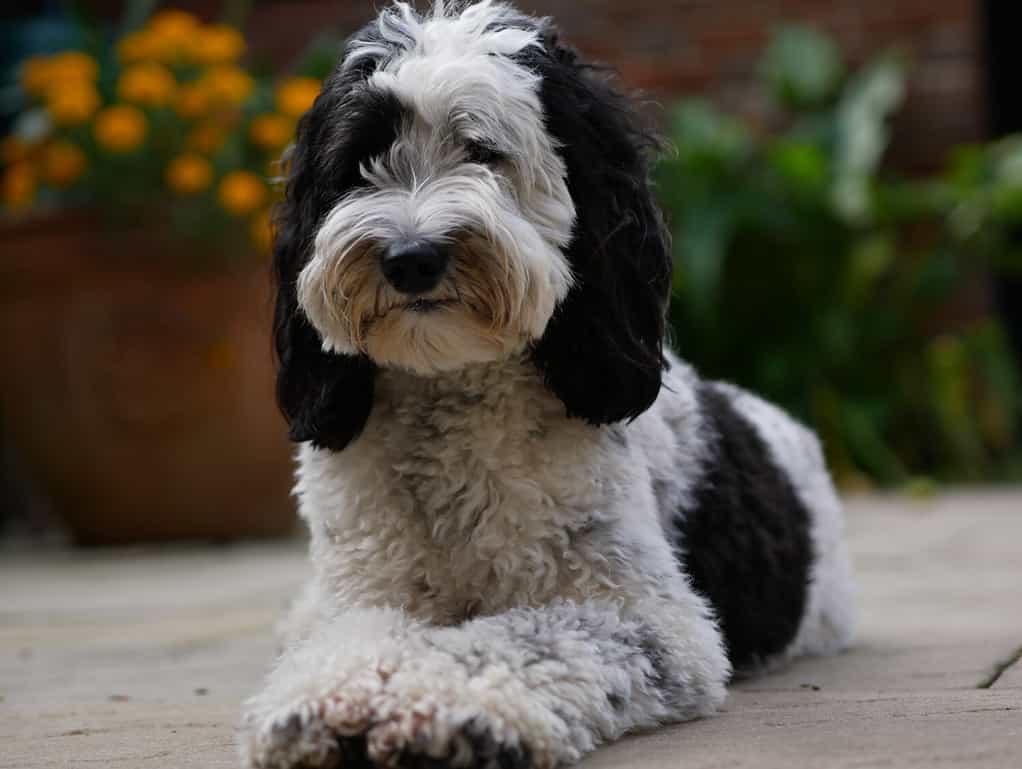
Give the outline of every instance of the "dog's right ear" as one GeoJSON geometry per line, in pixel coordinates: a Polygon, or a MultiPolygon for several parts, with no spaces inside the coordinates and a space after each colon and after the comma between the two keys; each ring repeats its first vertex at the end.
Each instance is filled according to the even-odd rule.
{"type": "Polygon", "coordinates": [[[274,219],[273,271],[277,288],[273,335],[278,364],[277,389],[278,405],[290,425],[289,438],[297,442],[311,442],[314,446],[339,451],[359,435],[368,420],[373,401],[375,366],[366,356],[324,352],[321,338],[298,304],[297,279],[310,257],[319,223],[341,193],[328,156],[337,149],[332,126],[354,82],[365,78],[364,71],[339,69],[327,81],[311,109],[299,121],[295,142],[284,162],[287,177],[284,201],[278,205],[274,219]]]}

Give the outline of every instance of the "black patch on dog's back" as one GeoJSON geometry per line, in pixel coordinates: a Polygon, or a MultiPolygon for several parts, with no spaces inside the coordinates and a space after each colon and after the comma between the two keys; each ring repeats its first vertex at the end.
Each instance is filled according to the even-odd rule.
{"type": "Polygon", "coordinates": [[[812,557],[808,513],[783,472],[775,466],[761,437],[752,425],[734,410],[726,394],[712,385],[703,384],[699,393],[700,406],[712,432],[713,451],[696,492],[694,508],[678,512],[675,519],[684,566],[696,590],[707,598],[717,613],[734,669],[747,669],[784,650],[795,637],[805,608],[812,557]]]}

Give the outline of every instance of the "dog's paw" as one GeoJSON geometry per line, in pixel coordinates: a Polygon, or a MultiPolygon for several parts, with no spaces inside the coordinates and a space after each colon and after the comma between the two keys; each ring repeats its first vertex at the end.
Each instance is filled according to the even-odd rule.
{"type": "Polygon", "coordinates": [[[368,757],[374,766],[402,769],[531,769],[533,765],[531,751],[510,729],[501,726],[495,719],[479,714],[459,714],[447,708],[422,702],[409,709],[392,712],[388,717],[370,728],[366,740],[368,757]]]}
{"type": "Polygon", "coordinates": [[[349,686],[343,690],[300,701],[269,712],[255,707],[247,713],[243,722],[240,749],[243,766],[248,769],[367,769],[373,766],[367,755],[366,733],[373,722],[373,698],[380,688],[370,682],[362,686],[349,686]]]}

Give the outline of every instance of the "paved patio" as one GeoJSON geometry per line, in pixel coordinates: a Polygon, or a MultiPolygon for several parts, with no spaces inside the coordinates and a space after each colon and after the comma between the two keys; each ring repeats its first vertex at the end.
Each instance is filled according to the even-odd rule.
{"type": "MultiPolygon", "coordinates": [[[[851,536],[861,584],[862,626],[858,648],[836,659],[802,661],[784,672],[736,685],[722,715],[624,741],[599,752],[584,764],[585,769],[667,769],[933,767],[1013,769],[1022,763],[1022,493],[968,493],[919,502],[900,498],[862,498],[849,502],[851,536]]],[[[156,551],[0,553],[0,769],[123,767],[131,769],[235,769],[233,727],[242,698],[252,692],[271,655],[270,626],[306,571],[300,546],[288,544],[156,551]]]]}

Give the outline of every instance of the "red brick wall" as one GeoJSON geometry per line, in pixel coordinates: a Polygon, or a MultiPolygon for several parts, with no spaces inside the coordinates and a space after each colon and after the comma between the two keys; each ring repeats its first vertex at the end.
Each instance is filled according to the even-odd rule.
{"type": "MultiPolygon", "coordinates": [[[[618,67],[628,85],[645,90],[664,104],[682,96],[704,95],[754,118],[763,114],[762,96],[755,86],[756,63],[773,26],[791,20],[810,23],[835,36],[851,62],[860,62],[877,52],[896,45],[911,55],[912,73],[907,101],[896,125],[894,153],[901,165],[915,167],[935,165],[951,145],[981,137],[984,132],[979,0],[517,0],[520,8],[556,18],[566,37],[589,55],[618,67]]],[[[255,49],[278,63],[285,62],[312,35],[330,26],[351,30],[368,19],[385,0],[267,0],[257,2],[251,25],[255,49]]],[[[220,6],[212,0],[185,0],[170,4],[210,9],[220,6]]]]}
{"type": "Polygon", "coordinates": [[[725,106],[753,116],[762,115],[761,93],[755,86],[756,66],[771,29],[784,21],[808,22],[835,37],[851,63],[860,62],[879,51],[896,46],[908,53],[912,64],[907,100],[896,127],[896,153],[903,164],[916,166],[936,163],[949,145],[978,138],[984,133],[979,0],[629,0],[521,0],[522,7],[553,15],[580,48],[616,65],[627,82],[664,99],[701,93],[725,106]]]}
{"type": "MultiPolygon", "coordinates": [[[[643,89],[665,104],[681,96],[704,95],[754,118],[763,114],[762,94],[755,86],[756,63],[773,26],[793,19],[815,25],[836,37],[851,62],[861,62],[872,54],[896,45],[909,54],[912,65],[907,101],[896,123],[894,154],[901,166],[924,167],[938,163],[949,146],[981,137],[984,129],[978,0],[518,0],[522,9],[556,18],[566,37],[589,55],[616,66],[629,86],[643,89]]],[[[278,58],[285,58],[306,35],[332,23],[351,28],[370,17],[374,4],[366,0],[295,0],[259,4],[252,22],[258,47],[278,58]]]]}

